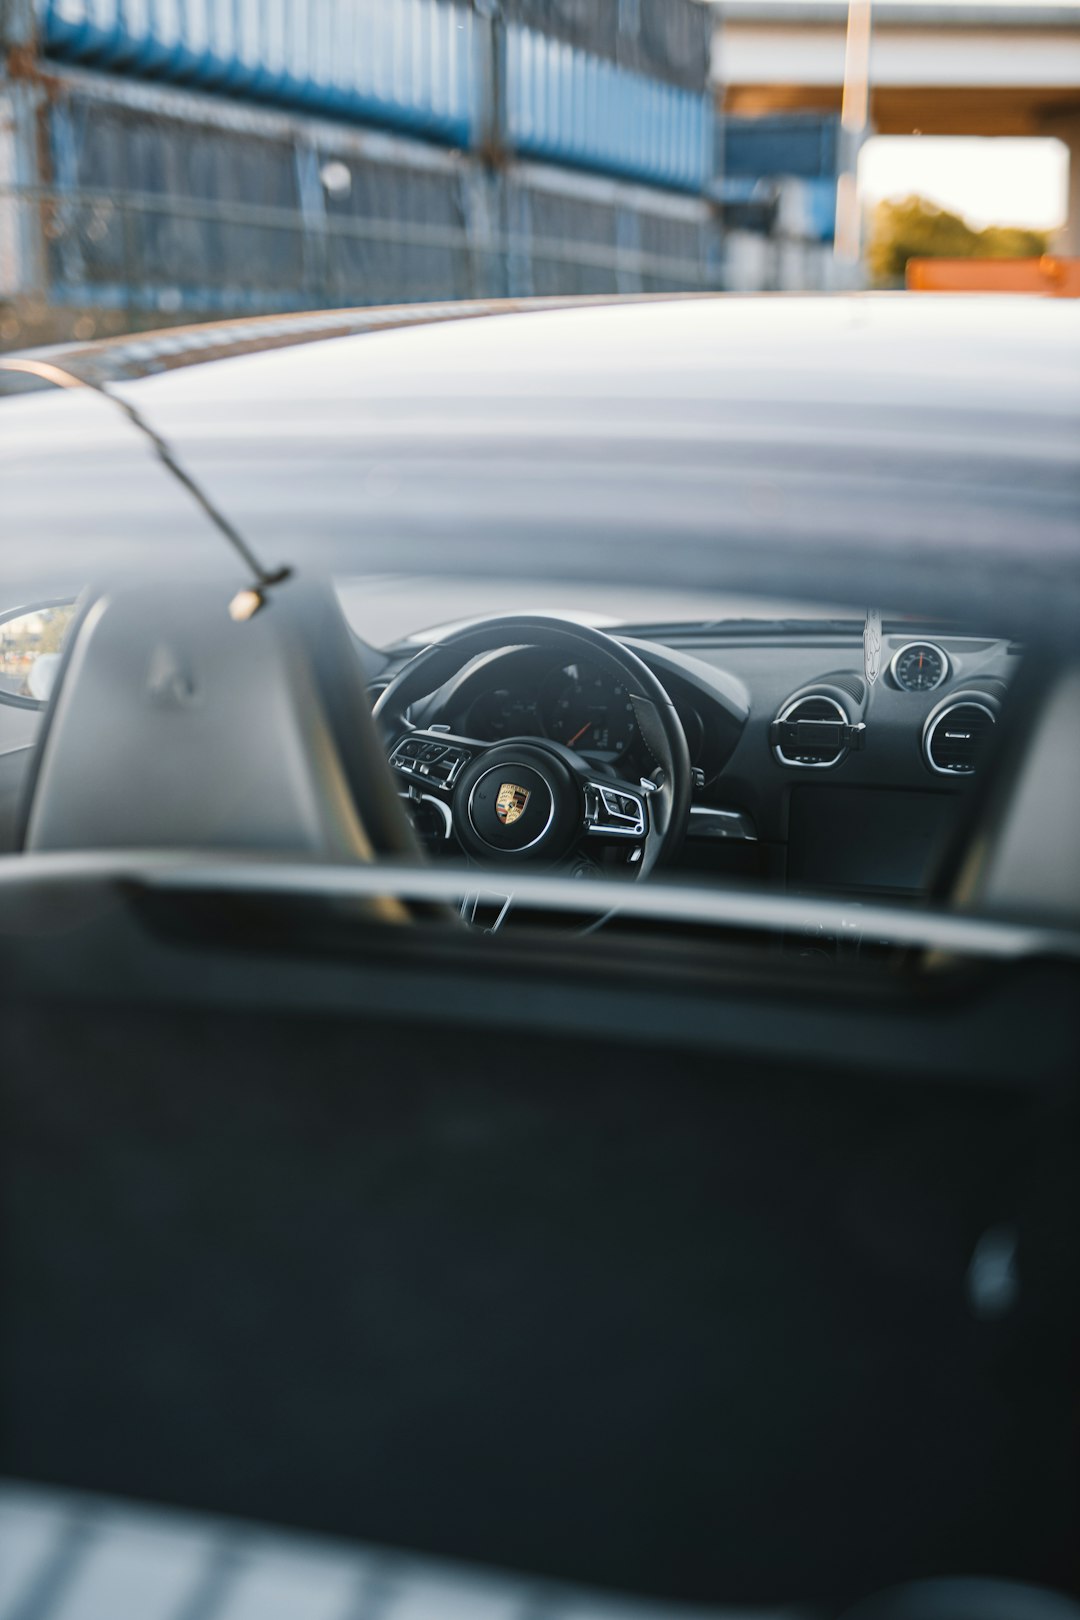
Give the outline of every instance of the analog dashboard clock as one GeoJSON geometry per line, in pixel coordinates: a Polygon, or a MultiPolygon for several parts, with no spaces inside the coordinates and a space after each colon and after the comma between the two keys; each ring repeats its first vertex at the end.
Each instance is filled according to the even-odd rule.
{"type": "Polygon", "coordinates": [[[949,673],[949,662],[946,654],[936,645],[926,642],[912,642],[899,649],[892,659],[890,667],[894,681],[901,690],[914,693],[923,693],[933,691],[943,683],[949,673]]]}

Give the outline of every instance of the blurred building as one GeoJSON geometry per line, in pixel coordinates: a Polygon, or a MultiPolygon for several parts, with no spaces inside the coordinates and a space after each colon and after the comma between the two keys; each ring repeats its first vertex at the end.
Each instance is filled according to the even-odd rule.
{"type": "Polygon", "coordinates": [[[714,194],[722,206],[724,225],[724,284],[732,291],[783,290],[825,290],[861,284],[859,267],[839,264],[834,253],[838,180],[845,143],[838,112],[797,112],[746,117],[722,115],[717,124],[718,158],[714,194]]]}
{"type": "Polygon", "coordinates": [[[0,340],[10,345],[224,315],[461,297],[711,288],[719,284],[721,243],[713,170],[718,150],[709,70],[712,17],[696,0],[232,0],[180,0],[153,6],[131,0],[0,0],[0,340]]]}
{"type": "MultiPolygon", "coordinates": [[[[715,9],[714,71],[723,157],[716,188],[729,226],[726,249],[727,279],[732,286],[830,286],[843,274],[831,253],[837,175],[856,161],[840,128],[847,0],[720,0],[715,9]]],[[[1080,253],[1080,5],[988,5],[951,3],[947,0],[874,0],[868,134],[1058,136],[1070,151],[1069,217],[1060,247],[1080,253]]]]}

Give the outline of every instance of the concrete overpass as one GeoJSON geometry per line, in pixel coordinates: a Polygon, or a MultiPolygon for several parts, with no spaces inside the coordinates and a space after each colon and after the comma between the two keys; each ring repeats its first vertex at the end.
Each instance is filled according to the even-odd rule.
{"type": "MultiPolygon", "coordinates": [[[[873,131],[883,134],[1057,136],[1070,151],[1069,215],[1065,247],[1080,253],[1080,5],[1010,5],[929,3],[925,0],[880,0],[874,5],[870,68],[870,119],[873,131]]],[[[722,107],[731,114],[750,115],[797,110],[840,110],[844,64],[847,0],[718,0],[712,69],[722,107]]]]}

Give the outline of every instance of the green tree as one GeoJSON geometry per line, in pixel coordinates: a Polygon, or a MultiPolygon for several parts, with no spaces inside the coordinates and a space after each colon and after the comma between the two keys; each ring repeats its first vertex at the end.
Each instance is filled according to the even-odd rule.
{"type": "Polygon", "coordinates": [[[1048,251],[1048,234],[1016,227],[994,226],[979,230],[972,227],[959,215],[940,208],[921,196],[913,195],[901,200],[882,201],[875,207],[867,252],[868,265],[874,284],[887,286],[903,283],[908,260],[913,257],[1037,258],[1048,251]]]}

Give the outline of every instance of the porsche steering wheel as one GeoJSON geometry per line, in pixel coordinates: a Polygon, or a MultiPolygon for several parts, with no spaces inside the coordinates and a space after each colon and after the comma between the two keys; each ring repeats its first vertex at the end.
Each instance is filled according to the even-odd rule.
{"type": "Polygon", "coordinates": [[[424,649],[401,670],[379,699],[373,712],[392,767],[401,781],[437,803],[469,859],[498,869],[528,863],[554,868],[581,868],[603,844],[626,846],[628,868],[642,878],[672,857],[684,833],[693,785],[687,743],[677,711],[659,680],[636,654],[598,630],[542,615],[489,618],[424,649]],[[634,781],[620,780],[557,741],[533,736],[489,742],[409,724],[408,707],[431,693],[474,658],[486,652],[520,646],[550,648],[569,662],[586,657],[616,675],[626,688],[640,736],[653,767],[652,775],[634,781]]]}

